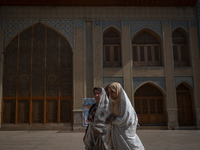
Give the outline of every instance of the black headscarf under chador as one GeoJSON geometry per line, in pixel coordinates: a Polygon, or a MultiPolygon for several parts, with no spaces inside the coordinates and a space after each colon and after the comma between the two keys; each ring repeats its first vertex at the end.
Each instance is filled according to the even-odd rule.
{"type": "Polygon", "coordinates": [[[102,88],[98,87],[94,87],[93,90],[93,95],[96,89],[97,90],[100,92],[101,95],[102,91],[102,88]]]}

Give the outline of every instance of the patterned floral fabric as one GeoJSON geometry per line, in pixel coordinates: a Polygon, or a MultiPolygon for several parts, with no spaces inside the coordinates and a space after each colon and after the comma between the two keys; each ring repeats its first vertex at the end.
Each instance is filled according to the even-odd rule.
{"type": "Polygon", "coordinates": [[[140,139],[137,135],[136,132],[138,121],[137,115],[127,95],[121,86],[120,84],[121,89],[120,92],[121,105],[120,108],[121,108],[121,112],[119,116],[114,120],[112,122],[111,133],[112,141],[114,148],[114,150],[144,150],[144,147],[140,139]]]}

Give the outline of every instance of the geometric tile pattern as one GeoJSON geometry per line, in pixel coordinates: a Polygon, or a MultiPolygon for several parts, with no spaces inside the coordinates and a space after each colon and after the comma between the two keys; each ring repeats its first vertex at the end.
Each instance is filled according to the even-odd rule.
{"type": "Polygon", "coordinates": [[[123,26],[129,26],[129,20],[123,20],[123,26]]]}
{"type": "Polygon", "coordinates": [[[102,30],[104,31],[108,28],[112,26],[116,28],[121,32],[121,21],[119,20],[106,20],[102,21],[102,30]]]}
{"type": "Polygon", "coordinates": [[[84,21],[82,20],[76,20],[75,23],[75,27],[77,27],[82,28],[84,25],[84,21]]]}
{"type": "Polygon", "coordinates": [[[135,20],[135,21],[133,20],[131,21],[130,22],[130,30],[131,34],[130,32],[131,39],[134,35],[134,34],[142,29],[147,28],[152,30],[157,33],[161,38],[162,36],[162,21],[152,20],[148,21],[144,20],[139,20],[141,21],[135,20]]]}
{"type": "Polygon", "coordinates": [[[5,38],[4,44],[7,44],[8,40],[11,40],[11,38],[21,31],[25,29],[38,21],[34,20],[8,20],[7,22],[7,19],[4,23],[3,21],[4,25],[4,40],[5,38]]]}
{"type": "Polygon", "coordinates": [[[97,26],[100,27],[100,22],[101,24],[100,20],[94,20],[94,26],[97,27],[97,26]]]}
{"type": "Polygon", "coordinates": [[[43,22],[53,27],[57,30],[68,39],[69,43],[70,42],[73,48],[74,43],[73,45],[74,26],[74,21],[72,20],[44,20],[40,22],[43,22]]]}
{"type": "Polygon", "coordinates": [[[176,87],[180,84],[184,82],[191,86],[193,89],[194,86],[193,81],[193,77],[187,77],[189,76],[183,77],[179,77],[181,76],[177,77],[174,77],[175,81],[175,87],[176,87]]]}
{"type": "Polygon", "coordinates": [[[168,26],[169,25],[169,21],[167,20],[163,20],[163,24],[164,26],[168,26]]]}
{"type": "Polygon", "coordinates": [[[142,85],[146,83],[153,83],[160,87],[163,91],[166,91],[166,86],[165,77],[133,77],[133,79],[134,91],[142,85]]]}
{"type": "Polygon", "coordinates": [[[188,22],[187,20],[172,20],[171,23],[171,29],[173,32],[176,28],[180,27],[184,29],[188,32],[189,31],[188,22]]]}
{"type": "MultiPolygon", "coordinates": [[[[12,38],[21,31],[32,25],[35,25],[33,24],[38,23],[38,20],[9,20],[4,22],[4,34],[5,44],[7,44],[8,40],[10,40],[12,38]]],[[[72,46],[73,48],[73,38],[74,28],[73,21],[69,20],[41,20],[42,23],[47,24],[57,30],[62,34],[68,39],[72,46]]]]}

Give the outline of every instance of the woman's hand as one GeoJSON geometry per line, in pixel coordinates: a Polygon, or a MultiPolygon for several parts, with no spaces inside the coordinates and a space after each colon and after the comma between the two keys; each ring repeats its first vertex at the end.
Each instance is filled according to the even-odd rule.
{"type": "Polygon", "coordinates": [[[96,134],[100,134],[100,132],[98,130],[94,129],[93,128],[93,133],[96,134]]]}

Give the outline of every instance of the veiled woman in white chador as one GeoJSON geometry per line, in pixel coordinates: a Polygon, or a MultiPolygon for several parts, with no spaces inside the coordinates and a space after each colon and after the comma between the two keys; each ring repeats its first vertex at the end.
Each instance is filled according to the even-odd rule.
{"type": "Polygon", "coordinates": [[[144,147],[139,137],[137,136],[136,131],[138,123],[138,120],[137,115],[127,95],[122,87],[119,83],[115,82],[108,84],[105,88],[107,93],[109,94],[109,98],[113,99],[112,100],[111,108],[110,109],[110,113],[114,115],[115,117],[116,118],[111,121],[111,138],[110,142],[112,149],[117,150],[144,150],[144,147]]]}
{"type": "Polygon", "coordinates": [[[94,98],[95,96],[96,103],[92,105],[89,111],[88,120],[88,126],[85,133],[84,139],[85,149],[88,150],[110,150],[109,137],[109,132],[106,132],[110,129],[109,124],[105,124],[106,119],[110,113],[109,110],[109,100],[106,94],[104,89],[99,87],[95,87],[93,90],[94,98]]]}

